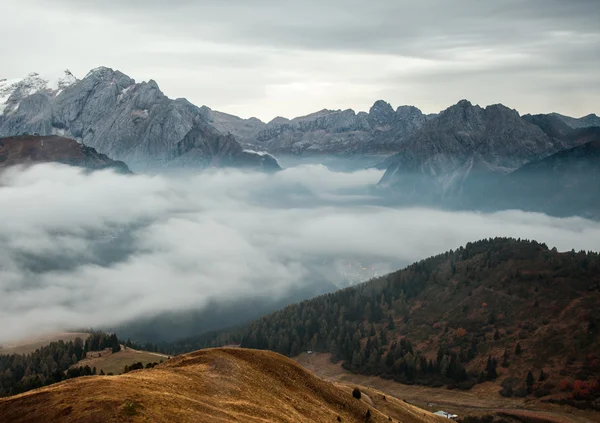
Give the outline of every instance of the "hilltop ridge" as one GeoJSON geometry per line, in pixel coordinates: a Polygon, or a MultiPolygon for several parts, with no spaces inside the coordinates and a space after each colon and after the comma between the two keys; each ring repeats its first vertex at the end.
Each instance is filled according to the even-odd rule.
{"type": "MultiPolygon", "coordinates": [[[[273,352],[229,348],[204,350],[177,357],[153,368],[135,371],[119,376],[102,376],[82,377],[12,397],[0,399],[0,421],[15,423],[29,423],[45,421],[62,422],[100,422],[117,421],[140,422],[150,421],[157,422],[302,422],[389,422],[390,418],[371,405],[366,397],[360,400],[353,398],[350,387],[325,381],[312,374],[291,360],[273,352]]],[[[432,414],[390,398],[389,405],[396,416],[401,416],[403,423],[432,423],[442,421],[432,414]]]]}

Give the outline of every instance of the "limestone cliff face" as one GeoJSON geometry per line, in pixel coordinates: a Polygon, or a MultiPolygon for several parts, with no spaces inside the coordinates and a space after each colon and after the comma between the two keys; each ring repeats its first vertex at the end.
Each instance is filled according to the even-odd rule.
{"type": "MultiPolygon", "coordinates": [[[[137,83],[125,74],[105,67],[101,67],[91,71],[81,80],[73,79],[54,89],[48,88],[47,84],[42,83],[24,88],[4,83],[5,102],[3,112],[0,116],[0,137],[24,134],[57,135],[72,138],[112,158],[125,161],[135,169],[164,166],[176,158],[175,154],[179,149],[178,145],[192,129],[205,124],[206,112],[184,99],[172,100],[163,94],[155,81],[137,83]]],[[[217,137],[221,135],[213,126],[205,125],[202,134],[208,137],[217,137]]],[[[256,155],[254,163],[261,163],[262,156],[256,155]]],[[[207,158],[201,158],[200,162],[205,163],[207,158]]],[[[230,143],[238,143],[233,139],[230,143]]]]}
{"type": "Polygon", "coordinates": [[[437,118],[428,121],[405,142],[400,152],[386,161],[387,169],[379,185],[393,188],[406,193],[419,193],[425,190],[433,196],[442,196],[459,193],[464,187],[475,180],[475,176],[482,178],[492,175],[504,175],[534,160],[538,160],[569,146],[567,142],[549,137],[537,126],[521,118],[517,112],[502,105],[494,105],[483,108],[463,100],[443,111],[437,118]]]}
{"type": "Polygon", "coordinates": [[[245,150],[236,140],[234,136],[230,134],[224,135],[215,131],[208,124],[197,123],[177,145],[174,151],[169,166],[186,167],[231,167],[256,168],[270,172],[281,169],[276,159],[271,154],[245,150]]]}
{"type": "Polygon", "coordinates": [[[394,110],[390,104],[378,99],[367,113],[363,112],[356,113],[352,110],[332,110],[324,109],[314,113],[292,119],[278,117],[266,124],[255,118],[245,119],[204,108],[210,124],[224,133],[231,133],[243,143],[251,147],[264,149],[274,154],[291,155],[328,155],[351,156],[366,154],[375,154],[388,155],[398,151],[403,142],[419,128],[424,122],[433,117],[424,115],[419,109],[413,106],[401,106],[394,110]]]}

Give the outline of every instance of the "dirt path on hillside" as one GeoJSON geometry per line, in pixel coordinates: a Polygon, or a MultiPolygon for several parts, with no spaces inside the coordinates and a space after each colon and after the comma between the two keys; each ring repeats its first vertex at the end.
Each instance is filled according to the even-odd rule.
{"type": "Polygon", "coordinates": [[[167,360],[170,356],[163,354],[154,352],[146,351],[135,350],[135,349],[129,347],[125,347],[122,343],[121,346],[121,351],[127,350],[128,351],[135,352],[133,353],[147,354],[163,358],[167,358],[167,360]]]}
{"type": "Polygon", "coordinates": [[[550,404],[527,398],[504,398],[498,394],[499,386],[491,382],[475,385],[471,391],[452,390],[412,385],[404,385],[390,380],[386,380],[373,376],[364,376],[351,373],[342,368],[340,364],[333,364],[330,360],[330,354],[303,353],[294,359],[308,370],[327,380],[359,385],[376,389],[402,400],[432,412],[443,410],[456,414],[462,417],[466,415],[481,415],[493,413],[503,413],[526,417],[536,417],[559,423],[600,423],[600,413],[589,412],[567,407],[550,404]]]}

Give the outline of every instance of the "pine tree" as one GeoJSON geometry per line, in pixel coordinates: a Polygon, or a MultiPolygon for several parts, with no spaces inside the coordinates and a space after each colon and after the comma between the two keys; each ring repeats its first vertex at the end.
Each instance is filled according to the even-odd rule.
{"type": "Polygon", "coordinates": [[[503,358],[502,367],[506,368],[509,367],[509,363],[508,358],[509,358],[509,354],[507,349],[504,350],[503,358]]]}
{"type": "Polygon", "coordinates": [[[497,377],[497,364],[496,359],[490,356],[489,355],[488,360],[486,367],[487,377],[488,380],[495,380],[497,377]]]}
{"type": "Polygon", "coordinates": [[[516,345],[515,351],[515,355],[520,355],[522,353],[522,349],[520,344],[519,341],[516,345]]]}
{"type": "Polygon", "coordinates": [[[526,378],[527,392],[530,393],[532,392],[533,388],[534,381],[534,377],[531,371],[529,371],[526,378]]]}
{"type": "Polygon", "coordinates": [[[544,373],[543,369],[541,369],[539,379],[539,381],[545,381],[543,380],[547,379],[547,375],[544,373]]]}
{"type": "Polygon", "coordinates": [[[395,328],[395,324],[391,314],[388,317],[388,330],[394,330],[395,328]]]}

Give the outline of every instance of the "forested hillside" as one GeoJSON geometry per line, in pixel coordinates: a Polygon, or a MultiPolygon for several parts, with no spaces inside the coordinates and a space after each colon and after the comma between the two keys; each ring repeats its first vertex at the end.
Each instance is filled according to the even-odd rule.
{"type": "Polygon", "coordinates": [[[306,350],[332,353],[335,360],[343,360],[344,366],[354,372],[379,375],[406,383],[458,386],[467,389],[476,382],[511,376],[515,382],[508,393],[556,388],[546,380],[595,380],[600,374],[598,323],[600,300],[600,256],[593,252],[558,252],[534,241],[497,238],[467,244],[463,247],[416,263],[402,270],[357,286],[296,304],[262,318],[239,330],[205,336],[201,339],[183,341],[170,348],[172,352],[195,349],[200,346],[214,346],[240,343],[242,347],[273,350],[292,357],[306,350]],[[535,384],[527,377],[530,370],[535,376],[535,384]]]}
{"type": "Polygon", "coordinates": [[[12,395],[55,383],[69,378],[94,374],[96,370],[88,367],[76,368],[69,368],[86,357],[88,351],[101,351],[109,348],[114,352],[120,350],[120,344],[116,335],[99,332],[94,332],[86,339],[77,338],[73,341],[58,341],[42,347],[30,354],[24,355],[18,354],[0,355],[0,396],[12,395]]]}

